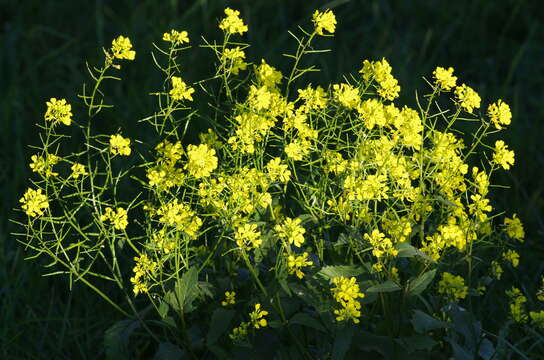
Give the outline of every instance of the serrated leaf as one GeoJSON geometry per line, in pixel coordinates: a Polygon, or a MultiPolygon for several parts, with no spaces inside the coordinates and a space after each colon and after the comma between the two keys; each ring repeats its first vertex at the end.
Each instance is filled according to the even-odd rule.
{"type": "Polygon", "coordinates": [[[422,252],[413,246],[406,242],[401,242],[396,245],[396,248],[398,251],[397,257],[404,258],[420,257],[430,262],[434,262],[434,260],[426,254],[422,252]]]}
{"type": "Polygon", "coordinates": [[[134,330],[138,328],[141,324],[137,321],[131,320],[122,320],[117,322],[105,331],[104,336],[104,343],[106,355],[106,359],[111,360],[127,360],[131,359],[128,347],[130,336],[134,330]]]}
{"type": "Polygon", "coordinates": [[[185,354],[184,351],[177,346],[171,343],[167,342],[161,342],[157,351],[154,356],[153,360],[182,360],[185,354]]]}
{"type": "Polygon", "coordinates": [[[198,295],[198,270],[194,267],[190,269],[177,281],[173,292],[168,292],[165,297],[165,299],[177,312],[182,311],[187,313],[193,310],[192,302],[198,295]]]}
{"type": "Polygon", "coordinates": [[[335,277],[343,276],[344,277],[350,277],[357,276],[365,272],[364,268],[360,266],[350,265],[339,265],[337,266],[326,266],[321,269],[316,275],[321,277],[325,279],[325,280],[329,280],[335,277]]]}
{"type": "Polygon", "coordinates": [[[408,296],[416,296],[422,293],[429,285],[432,281],[436,273],[436,269],[434,269],[424,273],[420,276],[411,282],[409,284],[407,292],[408,296]]]}
{"type": "Polygon", "coordinates": [[[223,335],[230,327],[230,323],[236,313],[230,309],[218,308],[213,312],[211,320],[210,327],[207,336],[207,345],[211,345],[215,344],[222,334],[223,335]]]}
{"type": "Polygon", "coordinates": [[[324,332],[326,332],[326,330],[320,322],[316,319],[305,313],[297,313],[289,320],[289,324],[296,324],[315,329],[324,332]]]}
{"type": "Polygon", "coordinates": [[[383,283],[377,284],[372,286],[367,289],[366,288],[366,292],[375,293],[379,293],[392,292],[396,291],[401,290],[401,287],[397,284],[391,280],[388,280],[383,283]]]}

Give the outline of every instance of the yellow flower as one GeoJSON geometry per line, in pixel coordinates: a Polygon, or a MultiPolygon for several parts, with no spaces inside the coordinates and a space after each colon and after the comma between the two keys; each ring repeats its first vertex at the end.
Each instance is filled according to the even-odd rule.
{"type": "Polygon", "coordinates": [[[23,197],[19,200],[21,204],[22,203],[21,207],[25,212],[28,216],[32,217],[41,216],[45,213],[43,210],[49,207],[48,197],[44,194],[42,194],[42,189],[35,190],[28,188],[23,197]]]}
{"type": "Polygon", "coordinates": [[[170,33],[164,33],[163,36],[163,40],[167,42],[170,42],[174,45],[182,44],[185,43],[189,43],[188,31],[182,31],[180,32],[175,30],[171,30],[170,33]]]}
{"type": "Polygon", "coordinates": [[[466,110],[467,112],[472,113],[474,109],[478,109],[480,106],[480,102],[481,100],[478,94],[470,87],[464,84],[460,85],[462,86],[457,86],[455,90],[455,94],[460,103],[460,106],[466,110]]]}
{"type": "Polygon", "coordinates": [[[291,175],[291,171],[289,170],[287,165],[281,163],[281,159],[278,157],[273,158],[275,159],[270,160],[266,166],[267,171],[271,181],[279,181],[283,183],[288,182],[291,175]]]}
{"type": "Polygon", "coordinates": [[[502,256],[504,260],[509,262],[511,263],[513,267],[517,267],[519,264],[519,260],[520,256],[519,255],[516,251],[512,250],[508,250],[508,251],[502,253],[502,256]]]}
{"type": "Polygon", "coordinates": [[[535,326],[539,328],[544,328],[544,310],[542,310],[537,312],[533,311],[530,312],[529,315],[534,325],[535,326]]]}
{"type": "Polygon", "coordinates": [[[61,123],[68,126],[71,125],[72,118],[71,105],[67,103],[65,99],[61,99],[51,98],[47,103],[46,101],[47,109],[44,117],[46,121],[52,121],[54,125],[61,123]]]}
{"type": "Polygon", "coordinates": [[[289,255],[287,261],[288,259],[288,263],[287,263],[289,271],[289,275],[295,273],[298,278],[301,279],[305,276],[301,269],[306,266],[314,265],[312,261],[307,260],[309,255],[306,251],[302,255],[298,256],[289,255]]]}
{"type": "Polygon", "coordinates": [[[504,124],[504,126],[510,125],[512,116],[511,111],[509,105],[505,103],[500,99],[495,103],[489,105],[488,110],[488,115],[490,119],[496,128],[500,130],[504,124]]]}
{"type": "Polygon", "coordinates": [[[301,108],[303,112],[308,112],[312,110],[322,109],[326,107],[327,103],[327,95],[325,91],[320,85],[316,89],[312,89],[310,85],[304,90],[300,89],[297,90],[298,94],[298,99],[305,101],[301,108]]]}
{"type": "Polygon", "coordinates": [[[116,155],[118,154],[124,156],[128,156],[131,154],[131,150],[130,146],[131,140],[127,138],[123,138],[121,135],[117,134],[118,135],[112,135],[110,138],[110,150],[112,154],[116,155]]]}
{"type": "Polygon", "coordinates": [[[286,217],[282,225],[276,225],[274,228],[278,237],[284,240],[286,240],[291,244],[293,244],[297,247],[301,247],[305,240],[304,235],[306,231],[301,225],[301,219],[298,218],[294,219],[286,217]]]}
{"type": "Polygon", "coordinates": [[[224,299],[221,303],[222,306],[226,306],[233,305],[236,303],[236,299],[235,298],[236,294],[233,290],[233,292],[226,291],[225,294],[225,301],[224,299]]]}
{"type": "Polygon", "coordinates": [[[302,141],[298,139],[296,139],[296,140],[288,144],[285,148],[285,152],[288,157],[295,161],[300,161],[305,157],[303,156],[307,155],[310,149],[310,142],[306,141],[302,141]]]}
{"type": "Polygon", "coordinates": [[[231,334],[229,334],[230,339],[236,342],[242,342],[243,340],[247,338],[247,330],[248,332],[249,323],[245,322],[242,322],[238,327],[234,328],[231,334]]]}
{"type": "Polygon", "coordinates": [[[132,46],[131,42],[129,38],[122,36],[120,36],[112,41],[112,46],[111,50],[114,58],[120,59],[133,60],[135,59],[135,51],[131,50],[132,46]]]}
{"type": "Polygon", "coordinates": [[[376,89],[378,94],[384,99],[392,101],[399,96],[400,86],[397,81],[391,73],[392,69],[387,60],[384,58],[380,61],[372,61],[364,60],[362,69],[359,72],[362,76],[366,84],[370,84],[373,80],[377,83],[376,89]]]}
{"type": "Polygon", "coordinates": [[[171,79],[172,83],[172,88],[169,93],[173,100],[180,101],[184,99],[191,101],[193,100],[192,95],[195,90],[191,87],[187,86],[187,85],[181,78],[173,75],[171,79]]]}
{"type": "Polygon", "coordinates": [[[438,291],[440,294],[444,294],[450,297],[455,301],[463,299],[467,296],[469,287],[465,286],[464,279],[460,276],[456,276],[451,274],[447,272],[444,272],[441,280],[439,283],[439,287],[438,291]]]}
{"type": "Polygon", "coordinates": [[[178,199],[175,199],[163,205],[157,210],[156,214],[160,217],[158,221],[168,226],[172,226],[186,233],[191,237],[195,237],[198,231],[202,225],[202,221],[191,208],[187,204],[179,203],[178,199]]]}
{"type": "Polygon", "coordinates": [[[508,150],[507,144],[506,146],[503,140],[499,140],[495,142],[495,150],[493,156],[493,162],[501,167],[506,170],[510,169],[510,166],[514,164],[515,158],[514,160],[515,155],[513,150],[508,150]]]}
{"type": "Polygon", "coordinates": [[[193,145],[189,145],[187,154],[188,156],[188,162],[185,166],[185,169],[187,169],[191,175],[198,179],[206,177],[209,177],[212,172],[217,168],[218,164],[218,160],[215,155],[216,153],[214,149],[210,149],[207,144],[202,144],[197,146],[193,145]]]}
{"type": "Polygon", "coordinates": [[[338,277],[334,277],[332,280],[333,285],[336,285],[331,289],[334,299],[341,305],[341,309],[334,310],[335,315],[337,315],[336,320],[338,321],[351,320],[355,323],[359,323],[361,314],[360,310],[361,306],[360,302],[357,299],[365,296],[360,290],[355,277],[348,278],[342,276],[338,277]]]}
{"type": "Polygon", "coordinates": [[[245,224],[237,228],[235,235],[235,239],[237,246],[243,249],[248,250],[252,249],[257,248],[262,244],[261,233],[257,229],[257,224],[245,224]]]}
{"type": "Polygon", "coordinates": [[[524,308],[527,301],[527,299],[521,292],[518,288],[512,286],[512,289],[506,291],[506,295],[510,298],[510,312],[513,320],[519,323],[523,323],[527,322],[528,318],[527,314],[524,308]]]}
{"type": "Polygon", "coordinates": [[[129,279],[133,285],[133,291],[136,296],[140,293],[147,293],[149,290],[149,286],[151,281],[158,269],[158,264],[150,259],[146,254],[143,254],[138,257],[134,257],[136,264],[133,269],[134,276],[129,279]]]}
{"type": "Polygon", "coordinates": [[[447,69],[440,67],[438,67],[434,70],[433,75],[435,79],[435,83],[441,90],[448,91],[456,86],[457,77],[453,75],[454,70],[451,66],[447,69]]]}
{"type": "Polygon", "coordinates": [[[491,272],[494,277],[498,280],[500,280],[503,272],[503,270],[501,266],[498,261],[493,260],[491,264],[491,272]]]}
{"type": "Polygon", "coordinates": [[[333,12],[329,8],[325,12],[321,12],[317,10],[314,12],[312,21],[313,21],[315,28],[315,32],[319,35],[324,36],[323,30],[325,30],[331,34],[334,34],[335,30],[335,27],[337,23],[336,18],[333,12]]]}
{"type": "Polygon", "coordinates": [[[282,81],[282,73],[275,68],[266,63],[262,58],[261,63],[258,67],[255,67],[255,71],[258,82],[269,88],[273,88],[282,81]]]}
{"type": "Polygon", "coordinates": [[[127,211],[123,208],[120,207],[114,210],[110,207],[105,208],[105,213],[100,218],[101,222],[109,221],[114,224],[114,229],[123,230],[127,227],[128,223],[128,218],[127,211]]]}
{"type": "Polygon", "coordinates": [[[36,172],[46,177],[52,176],[56,176],[59,174],[52,170],[52,167],[58,163],[61,158],[53,154],[46,154],[46,156],[42,156],[34,155],[31,158],[32,162],[29,165],[33,172],[36,172]]]}
{"type": "Polygon", "coordinates": [[[398,255],[398,250],[395,249],[391,239],[385,237],[385,234],[381,233],[378,229],[374,229],[371,234],[364,234],[364,239],[370,242],[373,248],[372,253],[375,256],[379,259],[385,256],[394,256],[398,255]]]}
{"type": "Polygon", "coordinates": [[[511,219],[507,217],[504,219],[504,225],[506,228],[506,232],[508,236],[512,238],[520,241],[523,242],[525,235],[523,225],[520,220],[517,216],[518,215],[514,214],[512,219],[511,219]]]}
{"type": "Polygon", "coordinates": [[[240,13],[238,10],[233,10],[229,8],[225,8],[224,12],[227,16],[220,21],[219,28],[224,31],[228,34],[232,34],[239,33],[241,36],[243,33],[248,31],[248,27],[244,24],[242,19],[239,17],[240,13]]]}
{"type": "Polygon", "coordinates": [[[230,72],[235,75],[238,75],[240,70],[246,70],[248,64],[244,61],[245,57],[245,53],[241,48],[237,46],[237,47],[230,49],[226,48],[223,53],[221,58],[227,72],[230,72]]]}
{"type": "Polygon", "coordinates": [[[250,316],[251,322],[253,326],[257,329],[261,327],[266,327],[268,323],[267,324],[267,320],[263,317],[267,316],[269,311],[261,310],[261,304],[255,304],[255,310],[249,314],[250,316]]]}
{"type": "Polygon", "coordinates": [[[88,173],[84,165],[79,163],[74,163],[71,167],[72,173],[72,177],[75,179],[79,178],[80,176],[84,176],[88,175],[88,173]]]}
{"type": "Polygon", "coordinates": [[[343,83],[341,84],[333,84],[333,90],[335,98],[344,106],[349,109],[353,109],[357,107],[360,102],[359,92],[358,89],[348,84],[343,83]]]}

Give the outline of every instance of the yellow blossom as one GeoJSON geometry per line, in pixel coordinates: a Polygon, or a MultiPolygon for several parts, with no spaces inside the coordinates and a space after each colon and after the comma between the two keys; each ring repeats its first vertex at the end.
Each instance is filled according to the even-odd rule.
{"type": "Polygon", "coordinates": [[[192,95],[195,91],[192,87],[188,86],[181,78],[173,75],[171,79],[172,83],[172,88],[169,93],[173,100],[177,101],[186,100],[193,101],[192,95]]]}
{"type": "Polygon", "coordinates": [[[361,306],[360,302],[356,299],[360,298],[364,298],[364,294],[360,290],[359,286],[356,281],[355,277],[348,278],[340,276],[341,277],[335,277],[331,280],[334,286],[331,290],[333,294],[334,299],[341,305],[341,309],[335,309],[334,312],[337,321],[344,321],[351,320],[355,323],[359,323],[361,314],[360,310],[361,306]]]}
{"type": "Polygon", "coordinates": [[[72,118],[71,105],[67,103],[65,99],[61,99],[51,98],[47,103],[46,101],[47,109],[44,117],[46,121],[52,121],[54,125],[61,123],[67,126],[71,125],[72,118]]]}
{"type": "Polygon", "coordinates": [[[508,150],[508,146],[501,140],[497,140],[495,143],[495,150],[493,156],[493,162],[501,167],[506,170],[510,169],[510,166],[514,164],[515,160],[515,156],[514,151],[508,150]]]}
{"type": "Polygon", "coordinates": [[[31,159],[32,161],[29,165],[33,172],[36,172],[46,177],[53,176],[57,176],[59,173],[52,171],[53,166],[57,164],[61,158],[53,154],[47,154],[44,156],[32,155],[31,159]]]}
{"type": "Polygon", "coordinates": [[[512,218],[513,219],[511,219],[507,217],[504,219],[504,225],[506,229],[506,232],[508,236],[521,242],[523,242],[525,235],[523,225],[520,220],[515,213],[512,218]]]}
{"type": "Polygon", "coordinates": [[[195,237],[198,231],[202,225],[202,221],[191,208],[187,204],[179,203],[178,199],[175,199],[163,205],[157,210],[156,214],[161,217],[158,220],[168,226],[172,226],[186,233],[191,237],[195,237]]]}
{"type": "Polygon", "coordinates": [[[335,98],[344,106],[349,109],[353,109],[357,107],[360,101],[359,93],[358,89],[353,87],[354,86],[347,84],[344,83],[340,84],[333,84],[333,90],[335,98]]]}
{"type": "Polygon", "coordinates": [[[307,252],[302,253],[304,254],[298,256],[290,255],[288,257],[288,262],[287,263],[289,271],[289,275],[295,273],[298,278],[301,279],[304,277],[304,273],[302,272],[302,268],[306,266],[310,266],[314,263],[311,261],[307,260],[309,255],[307,252]]]}
{"type": "Polygon", "coordinates": [[[513,320],[519,323],[523,323],[527,322],[528,318],[525,308],[525,306],[527,299],[518,288],[512,286],[512,289],[506,291],[506,295],[510,298],[510,312],[513,320]]]}
{"type": "Polygon", "coordinates": [[[112,41],[112,46],[111,50],[114,58],[120,59],[133,60],[135,59],[135,51],[131,50],[132,46],[130,39],[126,37],[122,36],[118,36],[117,38],[112,41]]]}
{"type": "Polygon", "coordinates": [[[105,210],[105,214],[101,215],[100,219],[102,222],[109,221],[114,224],[114,229],[123,230],[127,227],[128,223],[128,217],[127,212],[124,208],[120,207],[115,209],[115,210],[108,206],[105,210]]]}
{"type": "Polygon", "coordinates": [[[170,33],[164,33],[163,36],[163,40],[167,42],[171,42],[174,45],[180,45],[184,43],[189,43],[188,31],[179,31],[171,29],[170,33]]]}
{"type": "Polygon", "coordinates": [[[221,57],[222,61],[224,64],[225,69],[235,75],[238,75],[240,70],[246,70],[248,64],[244,60],[246,56],[244,52],[241,48],[237,46],[237,47],[231,49],[227,48],[224,51],[221,57]]]}
{"type": "Polygon", "coordinates": [[[362,69],[359,72],[362,76],[366,84],[370,84],[374,80],[376,83],[377,93],[384,99],[392,101],[399,96],[400,88],[398,82],[391,73],[392,69],[387,60],[384,58],[380,61],[372,61],[364,60],[362,69]]]}
{"type": "Polygon", "coordinates": [[[282,164],[280,157],[276,157],[270,160],[266,166],[267,171],[272,182],[273,181],[279,181],[283,183],[288,182],[291,175],[291,172],[286,164],[282,164]]]}
{"type": "Polygon", "coordinates": [[[439,287],[438,291],[440,294],[444,294],[450,297],[455,301],[463,299],[467,296],[469,287],[465,286],[464,279],[460,276],[456,276],[451,274],[447,272],[444,272],[441,280],[439,283],[439,287]]]}
{"type": "Polygon", "coordinates": [[[222,19],[219,25],[220,29],[225,31],[228,34],[233,34],[237,33],[241,35],[248,30],[248,26],[244,24],[242,19],[239,17],[240,13],[238,10],[233,10],[227,7],[224,11],[226,17],[222,19]]]}
{"type": "Polygon", "coordinates": [[[236,303],[236,299],[235,298],[236,294],[233,290],[232,292],[226,291],[225,294],[225,301],[224,299],[221,303],[221,305],[227,307],[225,306],[233,305],[236,303]]]}
{"type": "Polygon", "coordinates": [[[310,85],[305,89],[298,89],[298,99],[304,100],[304,104],[301,107],[302,111],[307,112],[313,110],[322,109],[326,107],[327,103],[327,95],[324,89],[320,86],[317,86],[314,90],[310,85]]]}
{"type": "Polygon", "coordinates": [[[198,179],[202,178],[209,177],[213,171],[217,168],[218,164],[218,160],[215,154],[216,154],[215,149],[210,149],[207,144],[202,144],[197,146],[193,145],[189,145],[187,149],[188,162],[185,167],[189,172],[193,176],[198,179]]]}
{"type": "Polygon", "coordinates": [[[74,163],[71,167],[72,173],[72,177],[75,179],[79,178],[80,176],[84,176],[88,175],[88,173],[84,165],[79,163],[74,163]]]}
{"type": "Polygon", "coordinates": [[[293,219],[287,216],[281,225],[276,225],[274,228],[278,237],[281,239],[286,240],[297,247],[301,247],[305,240],[304,235],[306,231],[301,225],[301,219],[297,218],[293,219]]]}
{"type": "Polygon", "coordinates": [[[49,207],[48,197],[44,194],[42,194],[42,189],[38,189],[36,190],[29,188],[18,202],[22,203],[21,207],[25,212],[28,216],[33,217],[40,216],[44,215],[44,210],[49,207]]]}
{"type": "Polygon", "coordinates": [[[243,249],[248,250],[258,248],[262,244],[261,233],[257,229],[257,224],[245,224],[237,228],[235,235],[235,239],[237,246],[243,249]]]}
{"type": "Polygon", "coordinates": [[[448,91],[456,86],[457,77],[453,75],[454,70],[451,66],[447,69],[440,67],[438,67],[434,70],[433,75],[435,79],[435,83],[441,90],[448,91]]]}
{"type": "Polygon", "coordinates": [[[130,146],[131,140],[127,138],[123,138],[122,136],[117,134],[118,135],[112,135],[110,138],[110,149],[111,153],[115,155],[120,154],[118,155],[128,156],[131,154],[131,150],[130,146]]]}
{"type": "Polygon", "coordinates": [[[478,94],[470,87],[464,84],[460,85],[462,86],[457,86],[455,90],[455,94],[459,102],[461,107],[467,111],[467,112],[472,113],[474,109],[478,109],[480,106],[480,102],[481,100],[478,94]]]}
{"type": "Polygon", "coordinates": [[[261,327],[265,327],[268,325],[267,321],[264,317],[268,315],[268,311],[264,310],[261,310],[261,304],[255,304],[255,310],[249,314],[250,316],[251,322],[254,327],[254,328],[258,329],[261,327]]]}
{"type": "Polygon", "coordinates": [[[323,30],[325,30],[331,34],[334,34],[336,25],[337,23],[336,18],[333,12],[329,9],[325,10],[327,11],[321,12],[317,10],[314,12],[312,21],[313,21],[315,28],[315,32],[319,35],[325,36],[323,30]]]}
{"type": "Polygon", "coordinates": [[[510,125],[512,116],[511,111],[509,105],[505,103],[500,99],[495,103],[489,105],[488,110],[488,115],[491,121],[498,130],[502,129],[502,126],[510,125]]]}
{"type": "Polygon", "coordinates": [[[520,256],[519,255],[516,251],[512,250],[507,250],[507,251],[502,253],[502,256],[504,260],[510,262],[513,267],[517,267],[519,264],[519,260],[520,256]]]}

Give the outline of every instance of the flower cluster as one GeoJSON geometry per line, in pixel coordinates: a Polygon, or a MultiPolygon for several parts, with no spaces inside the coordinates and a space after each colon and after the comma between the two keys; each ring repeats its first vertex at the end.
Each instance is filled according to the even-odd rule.
{"type": "Polygon", "coordinates": [[[71,111],[71,105],[67,103],[65,99],[61,99],[51,98],[47,103],[46,101],[47,108],[46,112],[44,116],[45,120],[53,122],[54,125],[60,123],[62,123],[67,126],[71,125],[73,115],[71,111]]]}
{"type": "Polygon", "coordinates": [[[333,311],[337,321],[344,321],[351,320],[355,323],[359,323],[361,315],[360,309],[361,305],[357,298],[364,298],[364,294],[360,290],[359,286],[356,281],[355,277],[348,278],[344,277],[334,277],[332,280],[333,287],[331,289],[334,298],[342,307],[333,311]]]}
{"type": "Polygon", "coordinates": [[[226,291],[225,294],[225,301],[224,299],[221,303],[222,306],[226,306],[233,305],[236,303],[236,294],[233,290],[232,292],[226,291]]]}
{"type": "Polygon", "coordinates": [[[101,222],[109,221],[113,224],[115,229],[123,230],[127,227],[128,223],[128,218],[127,211],[123,208],[120,207],[115,209],[115,210],[110,207],[107,207],[104,214],[100,218],[101,222]]]}
{"type": "Polygon", "coordinates": [[[119,59],[134,60],[136,52],[132,48],[132,44],[129,38],[123,36],[119,36],[112,41],[112,45],[111,49],[113,58],[119,59]]]}
{"type": "Polygon", "coordinates": [[[44,156],[32,155],[31,159],[32,161],[29,165],[33,172],[35,172],[45,177],[53,176],[57,176],[59,173],[52,171],[53,166],[57,164],[61,158],[53,154],[47,154],[44,156]]]}
{"type": "Polygon", "coordinates": [[[392,101],[399,96],[400,86],[391,73],[393,70],[385,58],[380,61],[372,61],[364,60],[362,69],[359,71],[362,75],[363,79],[366,83],[370,83],[375,82],[375,85],[377,92],[383,99],[392,101]]]}
{"type": "Polygon", "coordinates": [[[331,34],[334,34],[337,22],[334,13],[329,9],[325,10],[327,11],[321,12],[316,10],[313,15],[313,21],[315,28],[315,32],[319,35],[325,35],[323,31],[325,30],[331,34]]]}
{"type": "Polygon", "coordinates": [[[287,259],[287,263],[289,272],[289,274],[295,274],[300,279],[304,278],[304,274],[301,269],[304,267],[313,265],[313,261],[308,260],[309,253],[305,252],[301,255],[289,255],[287,259]]]}
{"type": "Polygon", "coordinates": [[[186,84],[181,78],[176,76],[172,76],[171,80],[172,84],[172,88],[169,93],[173,100],[177,101],[186,100],[193,101],[192,95],[195,90],[191,87],[186,84]]]}
{"type": "Polygon", "coordinates": [[[133,268],[133,277],[130,278],[130,282],[132,283],[133,287],[133,291],[136,296],[140,293],[148,293],[150,284],[158,269],[158,264],[149,258],[146,254],[143,254],[138,257],[133,257],[136,264],[133,268]]]}
{"type": "Polygon", "coordinates": [[[44,215],[44,210],[49,207],[49,203],[47,195],[43,194],[41,188],[36,190],[29,188],[22,197],[19,201],[22,203],[21,207],[25,212],[28,216],[33,217],[40,216],[44,215]]]}
{"type": "Polygon", "coordinates": [[[276,232],[276,235],[281,239],[286,240],[290,244],[292,244],[297,247],[301,247],[305,240],[304,238],[305,230],[301,225],[301,220],[297,218],[293,219],[288,217],[286,217],[282,224],[277,225],[273,228],[276,232]]]}
{"type": "Polygon", "coordinates": [[[460,276],[456,276],[451,274],[447,272],[443,272],[441,281],[439,283],[438,293],[446,295],[455,301],[463,299],[467,296],[468,292],[468,288],[465,284],[464,279],[460,276]]]}
{"type": "Polygon", "coordinates": [[[448,91],[456,86],[457,77],[453,75],[454,70],[451,66],[447,69],[442,67],[438,67],[434,70],[433,75],[435,79],[435,83],[441,91],[448,91]]]}
{"type": "Polygon", "coordinates": [[[178,31],[173,29],[168,33],[164,33],[162,38],[164,41],[172,43],[173,46],[181,45],[184,43],[189,43],[188,31],[178,31]]]}
{"type": "Polygon", "coordinates": [[[248,26],[244,24],[242,19],[239,17],[240,13],[238,10],[233,10],[227,7],[224,11],[226,17],[222,19],[219,25],[220,29],[225,31],[228,34],[233,34],[237,33],[241,35],[248,30],[248,26]]]}
{"type": "Polygon", "coordinates": [[[218,160],[215,155],[216,153],[214,149],[210,149],[207,144],[202,144],[198,146],[192,145],[188,145],[187,157],[188,155],[188,161],[185,167],[191,175],[198,179],[200,178],[209,177],[212,172],[217,168],[218,164],[218,160]]]}
{"type": "Polygon", "coordinates": [[[129,156],[131,153],[131,147],[130,149],[131,140],[127,138],[123,138],[121,135],[117,134],[111,136],[109,141],[110,145],[110,150],[112,154],[116,155],[129,156]]]}
{"type": "Polygon", "coordinates": [[[195,211],[191,210],[189,206],[183,203],[179,203],[178,199],[175,199],[163,205],[156,210],[156,214],[160,217],[158,221],[166,225],[174,227],[179,230],[184,232],[191,237],[196,237],[197,233],[202,225],[202,220],[196,215],[195,211]]]}

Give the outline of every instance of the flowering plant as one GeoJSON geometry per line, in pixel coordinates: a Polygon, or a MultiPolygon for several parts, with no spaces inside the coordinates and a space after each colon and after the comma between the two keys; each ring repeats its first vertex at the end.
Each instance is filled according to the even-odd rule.
{"type": "MultiPolygon", "coordinates": [[[[514,153],[501,139],[489,144],[488,139],[511,123],[510,107],[500,99],[488,106],[486,115],[477,113],[482,101],[475,90],[459,82],[452,68],[437,67],[428,82],[428,94],[418,99],[416,108],[394,104],[402,90],[387,59],[362,61],[360,71],[337,84],[296,87],[304,74],[319,69],[300,65],[303,56],[327,51],[314,48],[313,41],[317,36],[332,37],[336,30],[336,18],[331,10],[313,13],[313,30],[292,34],[298,44],[297,53],[285,55],[292,63],[287,76],[264,59],[250,63],[244,50],[250,45],[239,40],[248,29],[237,10],[228,9],[219,24],[224,41],[202,44],[216,55],[216,73],[193,84],[186,82],[178,58],[190,48],[189,32],[176,30],[165,33],[152,58],[165,78],[161,87],[150,94],[157,99],[157,110],[139,121],[156,135],[151,148],[119,131],[113,134],[95,134],[93,123],[111,108],[101,87],[104,81],[121,80],[111,72],[121,70],[121,63],[137,59],[129,39],[121,35],[113,41],[101,67],[89,67],[91,86],[84,86],[80,97],[86,108],[86,116],[74,116],[67,100],[51,98],[44,117],[42,143],[30,166],[36,176],[20,201],[27,218],[18,239],[37,256],[50,257],[57,273],[88,286],[136,324],[143,327],[161,352],[167,344],[196,358],[211,354],[220,357],[233,356],[266,335],[273,344],[290,344],[276,351],[307,358],[344,356],[348,351],[377,352],[388,358],[403,351],[414,356],[446,346],[439,337],[448,331],[448,351],[480,352],[494,346],[479,328],[475,344],[460,341],[450,323],[473,321],[462,316],[463,305],[473,307],[500,278],[504,268],[514,269],[520,261],[514,246],[526,236],[519,217],[494,214],[489,198],[493,173],[509,169],[515,163],[514,153]],[[64,153],[64,143],[71,139],[66,127],[78,128],[82,138],[80,150],[72,154],[64,153]],[[191,124],[196,119],[209,123],[209,129],[189,144],[191,124]],[[209,105],[205,111],[194,104],[196,98],[209,105]],[[410,346],[413,335],[426,340],[410,346]]],[[[511,319],[543,325],[544,311],[527,312],[525,295],[515,287],[508,291],[511,319]]],[[[108,341],[115,341],[115,331],[135,330],[129,321],[110,328],[108,341]]]]}

